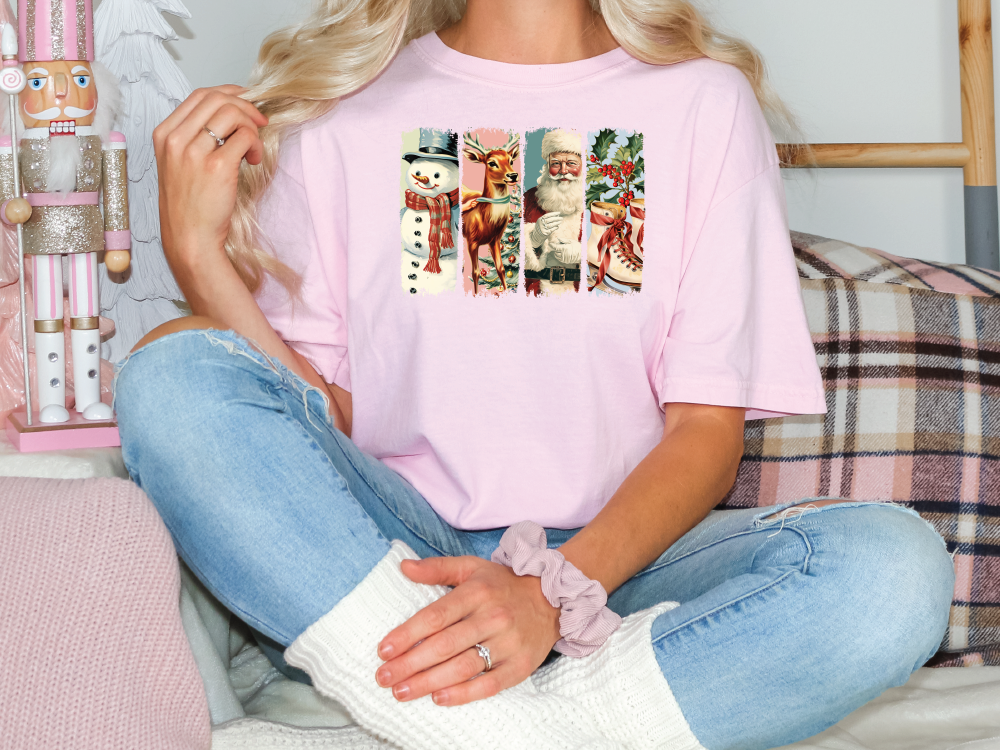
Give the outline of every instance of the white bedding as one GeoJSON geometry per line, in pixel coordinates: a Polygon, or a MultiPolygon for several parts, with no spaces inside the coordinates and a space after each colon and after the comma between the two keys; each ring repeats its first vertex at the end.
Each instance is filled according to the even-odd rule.
{"type": "MultiPolygon", "coordinates": [[[[180,612],[206,688],[213,724],[213,750],[233,748],[314,748],[320,750],[347,747],[364,750],[387,746],[354,733],[328,731],[352,723],[343,707],[318,695],[312,688],[283,677],[242,630],[230,627],[229,615],[185,569],[180,612]]],[[[905,686],[890,690],[822,734],[787,747],[797,750],[996,750],[1000,750],[1000,667],[918,670],[905,686]]]]}
{"type": "Polygon", "coordinates": [[[21,453],[7,440],[4,423],[0,428],[0,477],[28,477],[70,479],[101,477],[129,478],[124,465],[120,448],[101,448],[21,453]]]}

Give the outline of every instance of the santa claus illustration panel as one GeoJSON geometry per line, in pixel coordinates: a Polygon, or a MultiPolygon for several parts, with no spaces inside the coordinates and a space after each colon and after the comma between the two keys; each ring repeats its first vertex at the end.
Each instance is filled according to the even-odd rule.
{"type": "Polygon", "coordinates": [[[640,292],[642,281],[645,211],[643,135],[633,131],[605,129],[588,134],[588,160],[586,201],[587,211],[585,219],[587,238],[588,289],[594,293],[623,295],[640,292]]]}
{"type": "Polygon", "coordinates": [[[553,296],[578,292],[581,286],[582,232],[584,209],[584,138],[579,134],[565,129],[541,129],[526,134],[526,190],[523,201],[524,271],[526,294],[536,296],[553,296]]]}
{"type": "Polygon", "coordinates": [[[401,274],[403,289],[410,294],[438,294],[456,289],[458,272],[458,242],[460,234],[459,175],[457,134],[451,131],[428,128],[420,128],[403,134],[402,139],[400,232],[402,241],[401,274]]]}
{"type": "Polygon", "coordinates": [[[522,211],[520,134],[496,129],[476,129],[463,133],[461,201],[464,272],[462,277],[466,293],[500,295],[515,292],[519,283],[521,215],[522,211]]]}

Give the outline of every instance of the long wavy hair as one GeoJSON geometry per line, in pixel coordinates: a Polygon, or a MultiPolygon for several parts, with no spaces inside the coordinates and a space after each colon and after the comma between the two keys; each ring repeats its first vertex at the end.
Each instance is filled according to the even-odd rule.
{"type": "MultiPolygon", "coordinates": [[[[272,34],[263,42],[246,96],[270,119],[263,131],[264,157],[260,166],[242,165],[237,200],[225,249],[240,278],[252,292],[257,291],[269,273],[294,296],[301,281],[294,272],[263,249],[255,208],[271,181],[277,167],[282,133],[328,112],[342,98],[373,80],[408,41],[458,22],[465,11],[465,0],[319,0],[306,21],[272,34]]],[[[588,0],[620,45],[637,59],[662,66],[705,56],[738,67],[748,78],[774,131],[783,135],[796,132],[794,119],[769,85],[763,59],[750,44],[715,30],[690,0],[588,0]]]]}

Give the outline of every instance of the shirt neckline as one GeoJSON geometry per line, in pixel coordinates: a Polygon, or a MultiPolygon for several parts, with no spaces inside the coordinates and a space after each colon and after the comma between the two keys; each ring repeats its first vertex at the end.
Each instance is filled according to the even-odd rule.
{"type": "Polygon", "coordinates": [[[462,76],[488,81],[496,85],[521,88],[535,88],[569,84],[635,61],[633,57],[621,47],[591,58],[565,63],[533,65],[506,63],[476,57],[459,52],[447,46],[434,31],[411,42],[419,53],[430,63],[462,76]]]}

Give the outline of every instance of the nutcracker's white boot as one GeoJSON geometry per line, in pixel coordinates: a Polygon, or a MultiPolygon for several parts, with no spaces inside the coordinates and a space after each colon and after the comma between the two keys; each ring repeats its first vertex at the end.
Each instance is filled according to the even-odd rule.
{"type": "Polygon", "coordinates": [[[634,199],[629,207],[629,212],[631,220],[631,233],[630,237],[635,255],[640,259],[644,259],[644,232],[641,231],[644,225],[645,217],[645,208],[644,199],[634,199]]]}
{"type": "Polygon", "coordinates": [[[36,321],[36,328],[52,328],[59,327],[59,331],[47,332],[34,331],[35,341],[37,384],[36,388],[40,407],[39,420],[44,423],[59,423],[69,421],[70,415],[65,406],[65,341],[61,321],[36,321]]]}
{"type": "MultiPolygon", "coordinates": [[[[111,419],[111,407],[100,401],[100,333],[98,328],[80,329],[72,328],[71,333],[71,342],[73,357],[74,388],[76,404],[75,409],[83,415],[85,419],[92,420],[111,419]]],[[[75,325],[77,321],[86,320],[85,325],[96,324],[96,318],[72,319],[75,325]]]]}
{"type": "Polygon", "coordinates": [[[661,613],[678,605],[669,602],[625,618],[621,627],[596,653],[582,659],[561,658],[523,682],[483,700],[460,706],[439,707],[428,696],[399,703],[390,690],[377,685],[374,674],[381,664],[376,646],[387,633],[448,592],[447,587],[416,584],[400,572],[401,561],[419,558],[406,544],[395,540],[389,552],[352,592],[296,639],[285,653],[286,662],[309,673],[318,692],[342,703],[362,727],[406,750],[440,750],[445,747],[490,750],[529,748],[533,750],[631,750],[665,748],[672,750],[703,750],[689,728],[656,661],[650,635],[651,623],[661,613]]]}

